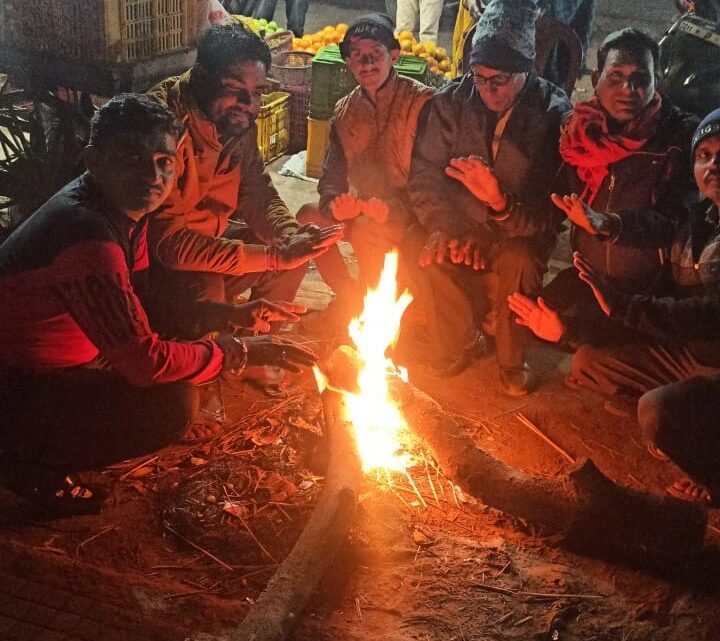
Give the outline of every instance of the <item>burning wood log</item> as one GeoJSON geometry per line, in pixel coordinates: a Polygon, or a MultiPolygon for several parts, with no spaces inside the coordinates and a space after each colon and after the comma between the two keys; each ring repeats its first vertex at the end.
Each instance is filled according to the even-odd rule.
{"type": "MultiPolygon", "coordinates": [[[[599,470],[591,460],[581,460],[566,478],[555,479],[533,476],[511,468],[479,448],[459,424],[448,415],[435,400],[409,383],[393,377],[390,384],[391,394],[399,405],[414,434],[427,446],[445,473],[464,490],[485,504],[543,526],[560,537],[564,544],[580,551],[620,553],[645,559],[674,558],[698,552],[703,544],[707,515],[705,508],[699,504],[647,493],[616,484],[599,470]]],[[[325,370],[334,388],[353,380],[359,364],[351,349],[334,351],[325,370]]]]}
{"type": "Polygon", "coordinates": [[[348,423],[342,395],[329,389],[322,393],[325,420],[325,425],[330,454],[325,488],[303,532],[290,553],[280,566],[244,620],[230,637],[232,641],[282,641],[289,634],[344,538],[351,522],[362,477],[358,456],[348,423]]]}

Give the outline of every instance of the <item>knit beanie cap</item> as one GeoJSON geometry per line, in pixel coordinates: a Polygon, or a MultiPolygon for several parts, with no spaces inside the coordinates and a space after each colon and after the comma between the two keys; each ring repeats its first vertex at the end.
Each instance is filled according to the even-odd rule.
{"type": "Polygon", "coordinates": [[[533,0],[491,0],[478,21],[472,43],[470,65],[480,65],[509,73],[530,72],[535,66],[535,23],[539,12],[533,0]]]}
{"type": "Polygon", "coordinates": [[[718,108],[708,114],[701,122],[693,135],[691,145],[691,158],[694,159],[695,149],[700,142],[706,138],[716,135],[720,135],[720,108],[718,108]]]}
{"type": "Polygon", "coordinates": [[[390,16],[384,13],[372,13],[360,17],[350,25],[340,45],[340,52],[343,58],[347,58],[349,54],[350,41],[352,37],[369,39],[374,40],[386,46],[389,51],[396,49],[400,49],[400,45],[394,34],[394,24],[390,16]]]}

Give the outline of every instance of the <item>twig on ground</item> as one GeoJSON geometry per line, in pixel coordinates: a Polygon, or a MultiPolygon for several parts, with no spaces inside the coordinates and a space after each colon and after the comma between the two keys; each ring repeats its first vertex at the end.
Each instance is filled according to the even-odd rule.
{"type": "Polygon", "coordinates": [[[523,591],[500,587],[485,583],[471,583],[468,587],[475,587],[486,591],[495,592],[501,594],[523,598],[546,599],[560,599],[564,598],[591,599],[603,599],[608,597],[605,595],[573,593],[548,593],[523,591]]]}
{"type": "Polygon", "coordinates": [[[234,568],[210,552],[182,535],[166,523],[165,522],[164,527],[179,538],[189,545],[217,563],[229,571],[234,571],[234,568]]]}
{"type": "Polygon", "coordinates": [[[117,527],[115,523],[107,526],[92,536],[79,543],[76,547],[75,556],[78,557],[80,549],[84,546],[90,542],[103,535],[113,530],[117,527]]]}
{"type": "Polygon", "coordinates": [[[119,480],[124,480],[136,471],[156,461],[160,457],[157,455],[148,459],[137,465],[127,472],[123,474],[119,477],[119,480]]]}
{"type": "Polygon", "coordinates": [[[271,554],[259,540],[253,532],[243,517],[237,514],[237,516],[243,526],[254,541],[265,555],[274,562],[278,563],[277,559],[271,554]]]}
{"type": "Polygon", "coordinates": [[[448,483],[450,486],[454,500],[455,503],[458,509],[460,509],[460,505],[455,491],[455,487],[453,483],[449,480],[448,479],[448,483]]]}
{"type": "Polygon", "coordinates": [[[423,507],[427,509],[428,506],[425,500],[419,491],[412,477],[409,472],[405,469],[405,474],[416,495],[418,496],[423,507]]]}
{"type": "Polygon", "coordinates": [[[501,576],[507,569],[511,564],[511,560],[508,560],[506,564],[504,565],[502,569],[501,569],[495,573],[493,578],[497,578],[501,576]]]}
{"type": "Polygon", "coordinates": [[[429,484],[437,506],[438,508],[442,507],[440,505],[439,499],[434,486],[430,473],[429,467],[424,453],[422,454],[423,460],[425,467],[429,484]]]}
{"type": "Polygon", "coordinates": [[[543,432],[531,421],[521,413],[516,413],[516,417],[520,423],[524,425],[543,440],[564,457],[573,464],[576,462],[574,457],[572,456],[565,450],[551,439],[543,432]]]}

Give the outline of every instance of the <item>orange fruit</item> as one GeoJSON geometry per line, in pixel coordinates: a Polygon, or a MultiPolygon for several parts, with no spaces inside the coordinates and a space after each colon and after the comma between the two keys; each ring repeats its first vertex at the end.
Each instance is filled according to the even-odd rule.
{"type": "Polygon", "coordinates": [[[311,37],[311,43],[314,45],[318,44],[322,44],[323,39],[323,35],[321,31],[320,33],[313,34],[311,37]]]}
{"type": "Polygon", "coordinates": [[[412,53],[413,47],[413,41],[409,39],[403,39],[401,40],[400,41],[400,45],[401,51],[409,53],[412,53]]]}
{"type": "Polygon", "coordinates": [[[421,44],[425,47],[426,52],[432,56],[434,56],[436,51],[436,45],[431,41],[425,41],[421,44]]]}
{"type": "Polygon", "coordinates": [[[446,49],[442,47],[437,47],[435,50],[435,54],[434,54],[437,60],[441,60],[446,58],[448,57],[446,49]]]}
{"type": "Polygon", "coordinates": [[[398,40],[402,40],[407,39],[414,41],[414,37],[412,32],[408,30],[398,32],[397,36],[398,40]]]}
{"type": "Polygon", "coordinates": [[[419,56],[424,53],[426,53],[426,49],[424,45],[425,44],[419,43],[413,45],[412,52],[414,55],[419,56]]]}
{"type": "Polygon", "coordinates": [[[441,60],[440,60],[438,64],[439,69],[440,69],[444,72],[450,71],[451,67],[451,61],[446,58],[441,60]]]}
{"type": "Polygon", "coordinates": [[[335,28],[338,33],[342,35],[344,35],[347,31],[349,27],[348,24],[344,23],[338,23],[335,28]]]}

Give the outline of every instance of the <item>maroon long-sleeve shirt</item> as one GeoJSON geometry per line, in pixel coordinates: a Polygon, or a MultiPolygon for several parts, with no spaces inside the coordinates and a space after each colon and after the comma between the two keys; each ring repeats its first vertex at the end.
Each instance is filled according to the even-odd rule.
{"type": "Polygon", "coordinates": [[[147,316],[132,284],[148,269],[147,219],[135,222],[108,204],[91,176],[86,173],[61,190],[36,212],[0,246],[0,368],[30,373],[38,373],[85,365],[100,356],[129,382],[140,386],[179,381],[199,383],[212,379],[220,372],[223,354],[213,341],[200,341],[189,343],[162,340],[150,327],[147,316]]]}

